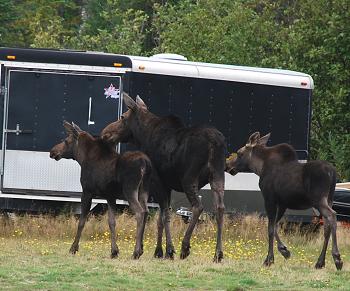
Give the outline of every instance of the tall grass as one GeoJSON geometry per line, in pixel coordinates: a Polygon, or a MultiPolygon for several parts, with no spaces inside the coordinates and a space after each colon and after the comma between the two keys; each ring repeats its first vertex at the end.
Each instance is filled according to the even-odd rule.
{"type": "MultiPolygon", "coordinates": [[[[45,215],[0,215],[0,237],[11,237],[19,236],[29,238],[51,238],[60,239],[73,238],[77,229],[78,217],[73,215],[61,215],[57,216],[45,215]]],[[[236,240],[239,239],[246,241],[256,239],[267,240],[267,220],[257,215],[250,215],[231,218],[225,216],[224,225],[224,239],[236,240]]],[[[293,244],[306,244],[311,241],[315,244],[320,245],[323,241],[323,227],[318,231],[306,231],[297,224],[292,227],[288,226],[288,231],[284,230],[283,223],[279,230],[283,237],[293,244]]],[[[97,216],[90,216],[83,231],[82,238],[87,240],[94,236],[109,233],[107,215],[101,215],[97,216]]],[[[125,212],[116,216],[118,236],[125,237],[131,237],[135,235],[136,227],[136,223],[134,217],[125,212]]],[[[208,218],[198,223],[193,235],[196,239],[215,239],[216,231],[216,223],[214,219],[208,218]]],[[[188,225],[178,216],[173,214],[170,221],[171,232],[174,239],[181,239],[188,225]]],[[[146,228],[146,235],[156,237],[158,214],[149,216],[146,228]]],[[[343,227],[338,227],[338,239],[340,244],[350,244],[349,228],[343,227]]]]}
{"type": "MultiPolygon", "coordinates": [[[[32,215],[27,214],[23,215],[0,215],[0,235],[5,237],[12,236],[16,233],[19,235],[27,237],[40,238],[46,237],[51,238],[65,238],[74,236],[77,227],[78,217],[73,215],[61,215],[57,216],[45,215],[32,215]]],[[[226,218],[224,224],[225,237],[239,237],[245,239],[251,239],[257,236],[261,237],[265,237],[266,229],[266,220],[255,215],[244,216],[233,219],[226,218]]],[[[97,234],[101,235],[109,231],[107,215],[99,215],[97,216],[90,216],[85,226],[82,237],[87,238],[97,234]]],[[[136,222],[133,216],[125,212],[121,214],[117,215],[117,231],[126,235],[132,234],[136,228],[136,222]]],[[[205,221],[200,221],[194,231],[194,235],[199,238],[215,237],[216,227],[216,223],[214,219],[207,218],[205,221]]],[[[188,225],[178,216],[173,214],[171,217],[170,226],[172,234],[175,238],[183,235],[188,225]]],[[[157,229],[157,224],[158,214],[149,217],[147,222],[146,233],[155,233],[157,229]]]]}

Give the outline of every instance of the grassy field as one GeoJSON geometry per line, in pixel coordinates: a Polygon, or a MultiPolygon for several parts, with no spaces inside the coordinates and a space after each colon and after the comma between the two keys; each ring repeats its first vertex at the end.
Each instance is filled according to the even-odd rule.
{"type": "Polygon", "coordinates": [[[8,219],[0,216],[0,288],[12,290],[77,290],[81,289],[102,290],[118,289],[123,290],[166,290],[170,289],[187,290],[317,290],[350,290],[350,269],[348,261],[350,254],[350,230],[344,227],[339,227],[339,241],[341,254],[345,263],[342,271],[336,271],[329,250],[326,262],[326,269],[315,270],[314,266],[321,248],[323,232],[310,235],[305,235],[296,230],[293,234],[285,234],[281,236],[292,252],[292,257],[287,261],[275,250],[275,264],[269,268],[263,267],[262,262],[266,255],[266,221],[253,216],[247,217],[240,220],[225,220],[224,244],[225,260],[219,264],[212,262],[215,244],[215,224],[210,220],[200,224],[196,229],[193,237],[190,257],[183,261],[178,258],[180,251],[180,242],[186,226],[177,216],[172,218],[172,231],[178,255],[173,261],[153,258],[156,222],[154,217],[148,222],[144,245],[145,253],[138,261],[130,259],[134,244],[135,224],[133,218],[123,213],[117,218],[118,245],[121,252],[119,257],[113,260],[109,258],[110,246],[107,220],[105,216],[90,218],[84,231],[79,253],[74,256],[67,254],[76,229],[76,221],[74,217],[27,216],[8,219]]]}

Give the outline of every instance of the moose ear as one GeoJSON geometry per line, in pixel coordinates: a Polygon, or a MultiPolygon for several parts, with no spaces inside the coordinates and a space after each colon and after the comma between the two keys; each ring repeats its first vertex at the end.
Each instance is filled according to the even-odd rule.
{"type": "Polygon", "coordinates": [[[246,145],[246,146],[251,147],[255,147],[257,145],[260,138],[260,133],[258,132],[256,132],[254,133],[250,136],[246,145]]]}
{"type": "Polygon", "coordinates": [[[259,139],[258,142],[259,145],[267,146],[266,145],[270,137],[271,133],[269,133],[259,139]]]}
{"type": "Polygon", "coordinates": [[[137,95],[136,100],[136,102],[137,106],[143,109],[147,110],[147,107],[145,103],[139,96],[140,95],[137,95]]]}
{"type": "Polygon", "coordinates": [[[73,122],[72,121],[72,125],[75,131],[77,131],[79,133],[83,131],[84,130],[81,130],[79,126],[73,122]]]}
{"type": "Polygon", "coordinates": [[[79,133],[74,127],[74,124],[73,123],[71,124],[66,121],[64,121],[63,125],[65,129],[67,134],[70,135],[72,134],[75,138],[76,137],[80,134],[79,133]]]}
{"type": "Polygon", "coordinates": [[[64,120],[63,125],[65,129],[67,134],[72,134],[74,130],[73,126],[69,122],[65,121],[64,120]]]}
{"type": "Polygon", "coordinates": [[[123,100],[125,104],[126,104],[129,109],[133,109],[137,107],[135,106],[137,106],[135,101],[127,94],[124,91],[123,93],[123,100]]]}

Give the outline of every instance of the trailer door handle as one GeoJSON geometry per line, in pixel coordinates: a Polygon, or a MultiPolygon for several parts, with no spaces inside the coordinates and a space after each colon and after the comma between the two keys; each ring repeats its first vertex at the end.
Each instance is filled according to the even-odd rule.
{"type": "Polygon", "coordinates": [[[20,125],[18,124],[16,124],[16,129],[12,130],[14,129],[6,129],[5,132],[8,133],[15,133],[16,135],[23,134],[30,134],[34,132],[31,130],[22,130],[20,129],[20,125]]]}
{"type": "Polygon", "coordinates": [[[88,125],[93,125],[96,123],[93,121],[91,121],[91,113],[92,103],[92,99],[90,96],[89,100],[89,104],[88,119],[88,125]]]}

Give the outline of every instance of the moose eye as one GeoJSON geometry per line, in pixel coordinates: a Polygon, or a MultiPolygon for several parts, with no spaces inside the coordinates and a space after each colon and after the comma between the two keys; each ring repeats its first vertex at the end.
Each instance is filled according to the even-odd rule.
{"type": "Polygon", "coordinates": [[[125,118],[122,114],[121,117],[122,120],[125,118]]]}

